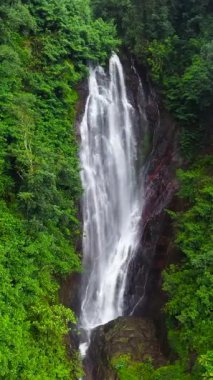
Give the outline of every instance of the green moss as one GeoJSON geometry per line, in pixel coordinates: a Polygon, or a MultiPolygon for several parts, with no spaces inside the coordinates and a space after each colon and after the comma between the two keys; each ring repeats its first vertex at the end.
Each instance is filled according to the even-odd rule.
{"type": "Polygon", "coordinates": [[[133,362],[130,356],[126,355],[127,356],[122,356],[114,358],[112,362],[112,366],[116,371],[119,377],[119,380],[172,380],[189,380],[191,379],[190,375],[187,375],[179,363],[172,365],[164,366],[158,369],[154,369],[151,358],[147,358],[144,362],[133,362]]]}

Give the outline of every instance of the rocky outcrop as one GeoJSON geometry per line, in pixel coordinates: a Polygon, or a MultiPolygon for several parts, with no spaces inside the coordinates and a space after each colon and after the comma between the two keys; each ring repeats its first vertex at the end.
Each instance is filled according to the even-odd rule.
{"type": "Polygon", "coordinates": [[[154,366],[158,367],[166,363],[166,361],[160,350],[160,346],[156,337],[155,325],[150,320],[133,317],[121,317],[109,323],[95,329],[92,335],[90,347],[85,365],[86,369],[86,380],[117,380],[116,374],[112,367],[112,359],[122,355],[130,355],[133,361],[137,361],[141,362],[150,357],[152,358],[154,366]]]}
{"type": "Polygon", "coordinates": [[[159,100],[149,81],[148,77],[143,75],[143,87],[144,91],[143,100],[145,103],[143,110],[140,104],[141,95],[139,85],[135,98],[138,104],[139,114],[139,123],[142,127],[140,134],[140,138],[146,142],[146,148],[143,143],[143,149],[145,148],[145,154],[141,163],[141,172],[144,179],[143,184],[142,195],[144,199],[144,205],[141,220],[141,235],[139,247],[129,266],[125,296],[125,315],[133,315],[152,319],[155,324],[157,331],[157,335],[163,352],[168,355],[169,351],[167,340],[167,336],[164,316],[162,310],[166,300],[166,296],[162,289],[162,270],[171,262],[175,260],[176,252],[174,245],[174,233],[170,217],[166,211],[167,208],[175,208],[174,196],[178,188],[178,184],[176,180],[176,170],[180,162],[178,151],[178,137],[177,128],[175,122],[164,108],[159,100]],[[140,123],[141,118],[145,117],[146,123],[140,123]]]}

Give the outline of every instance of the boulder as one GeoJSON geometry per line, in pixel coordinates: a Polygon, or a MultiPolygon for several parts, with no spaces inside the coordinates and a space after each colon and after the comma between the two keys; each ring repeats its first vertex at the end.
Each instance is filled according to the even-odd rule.
{"type": "Polygon", "coordinates": [[[117,380],[117,377],[111,365],[112,359],[121,355],[130,355],[133,361],[137,361],[142,362],[149,357],[153,359],[153,364],[157,367],[165,363],[165,359],[160,350],[160,346],[156,337],[155,325],[151,320],[134,317],[119,317],[119,318],[95,329],[92,334],[90,346],[85,365],[87,380],[117,380]]]}

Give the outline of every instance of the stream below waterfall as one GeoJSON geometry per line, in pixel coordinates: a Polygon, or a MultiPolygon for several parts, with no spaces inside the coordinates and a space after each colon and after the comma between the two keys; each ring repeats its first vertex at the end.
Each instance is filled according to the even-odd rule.
{"type": "Polygon", "coordinates": [[[141,217],[143,204],[141,189],[142,185],[137,177],[136,165],[138,156],[138,149],[134,127],[135,121],[135,110],[128,98],[122,65],[117,55],[113,54],[109,63],[109,72],[105,72],[101,66],[90,69],[89,84],[89,94],[86,102],[85,111],[80,127],[81,141],[80,155],[81,169],[81,178],[84,192],[82,201],[83,215],[83,264],[84,272],[82,277],[81,300],[81,309],[79,322],[80,328],[83,332],[80,345],[81,356],[85,356],[89,344],[91,332],[95,327],[105,324],[123,314],[126,279],[129,264],[137,247],[139,238],[139,222],[141,217]]]}

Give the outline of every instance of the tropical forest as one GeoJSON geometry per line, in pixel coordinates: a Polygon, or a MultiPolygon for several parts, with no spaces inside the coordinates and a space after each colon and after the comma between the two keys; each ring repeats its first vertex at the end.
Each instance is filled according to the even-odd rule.
{"type": "Polygon", "coordinates": [[[213,82],[213,3],[208,0],[0,0],[0,380],[213,380],[213,179],[212,132],[213,82]]]}

